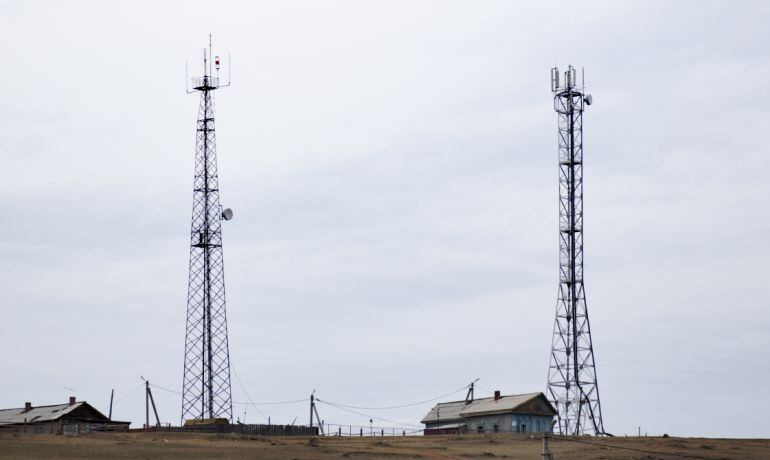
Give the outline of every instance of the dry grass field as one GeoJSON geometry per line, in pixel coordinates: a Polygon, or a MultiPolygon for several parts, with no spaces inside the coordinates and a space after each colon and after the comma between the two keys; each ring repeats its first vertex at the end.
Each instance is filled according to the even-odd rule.
{"type": "MultiPolygon", "coordinates": [[[[263,437],[174,433],[139,433],[109,434],[105,433],[71,437],[44,435],[0,435],[0,459],[274,459],[457,459],[488,458],[539,459],[543,441],[539,438],[509,435],[470,435],[456,436],[348,438],[263,437]]],[[[752,440],[650,437],[646,438],[584,438],[573,440],[552,439],[549,444],[555,460],[606,459],[770,459],[770,440],[752,440]]]]}

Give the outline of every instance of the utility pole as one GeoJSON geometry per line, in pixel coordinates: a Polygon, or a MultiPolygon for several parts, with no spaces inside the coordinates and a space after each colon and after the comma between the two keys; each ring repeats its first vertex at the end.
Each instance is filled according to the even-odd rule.
{"type": "Polygon", "coordinates": [[[318,424],[319,430],[321,435],[324,435],[324,426],[323,422],[318,414],[317,408],[315,400],[314,394],[316,390],[314,390],[310,397],[310,427],[313,428],[313,420],[314,414],[318,424]]]}
{"type": "Polygon", "coordinates": [[[314,395],[315,389],[312,394],[311,392],[310,399],[310,408],[309,421],[309,425],[312,429],[313,425],[314,407],[315,404],[314,401],[314,395]]]}
{"type": "Polygon", "coordinates": [[[149,381],[145,379],[145,398],[146,414],[145,427],[145,431],[149,431],[149,381]]]}
{"type": "Polygon", "coordinates": [[[465,400],[466,404],[474,401],[474,384],[480,379],[478,378],[472,382],[470,383],[468,391],[466,395],[466,399],[465,400]]]}
{"type": "Polygon", "coordinates": [[[149,381],[143,377],[141,377],[145,382],[145,402],[146,410],[145,427],[145,431],[149,431],[149,409],[151,404],[153,411],[156,420],[156,428],[161,426],[157,410],[151,390],[149,381]]]}
{"type": "Polygon", "coordinates": [[[108,419],[112,421],[113,398],[114,400],[114,389],[112,389],[111,392],[109,408],[109,412],[108,419]]]}

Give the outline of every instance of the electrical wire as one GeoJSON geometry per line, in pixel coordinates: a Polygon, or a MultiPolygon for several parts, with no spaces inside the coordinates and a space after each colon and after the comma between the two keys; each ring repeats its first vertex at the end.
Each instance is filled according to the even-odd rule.
{"type": "Polygon", "coordinates": [[[161,390],[165,391],[179,395],[181,395],[181,393],[177,391],[166,388],[152,383],[150,383],[150,386],[153,387],[157,388],[161,390]]]}
{"type": "Polygon", "coordinates": [[[457,393],[465,390],[470,387],[470,385],[466,385],[461,388],[446,394],[439,396],[427,400],[399,405],[380,407],[367,407],[348,405],[343,404],[339,403],[333,403],[326,401],[327,403],[337,405],[335,406],[353,409],[368,410],[385,410],[409,407],[415,406],[435,401],[457,393]]]}
{"type": "MultiPolygon", "coordinates": [[[[308,397],[303,399],[284,401],[262,402],[256,402],[252,401],[246,402],[238,402],[234,401],[233,404],[238,405],[252,405],[256,406],[269,405],[286,405],[309,401],[308,397]]],[[[150,386],[157,388],[161,390],[169,392],[174,394],[181,395],[181,393],[177,391],[151,383],[150,382],[150,386]]]]}
{"type": "Polygon", "coordinates": [[[343,424],[323,422],[326,427],[327,427],[325,436],[332,437],[340,436],[345,437],[358,437],[364,435],[357,432],[352,432],[353,428],[366,432],[366,430],[371,430],[371,432],[365,434],[365,437],[380,436],[380,433],[384,431],[386,435],[391,436],[414,435],[418,433],[423,434],[424,430],[423,428],[413,429],[414,428],[394,427],[363,426],[359,425],[343,424]],[[339,428],[348,428],[347,433],[343,430],[339,430],[339,428]],[[393,433],[393,430],[398,430],[402,433],[393,433]],[[334,430],[333,427],[338,427],[338,430],[334,430]],[[390,434],[387,433],[390,429],[390,434]]]}
{"type": "Polygon", "coordinates": [[[299,403],[303,402],[307,402],[309,401],[308,397],[303,399],[294,400],[288,401],[266,402],[252,402],[254,401],[246,402],[233,402],[233,404],[246,405],[253,405],[257,406],[268,405],[287,405],[299,403]]]}
{"type": "Polygon", "coordinates": [[[424,431],[424,428],[407,428],[404,426],[389,427],[379,426],[368,426],[348,424],[333,423],[327,422],[323,422],[327,426],[345,427],[356,428],[360,428],[367,429],[371,428],[376,430],[385,429],[391,430],[394,429],[400,429],[409,433],[413,433],[420,432],[424,431]]]}
{"type": "Polygon", "coordinates": [[[478,385],[477,383],[474,387],[480,389],[490,394],[493,394],[494,392],[478,385]]]}
{"type": "Polygon", "coordinates": [[[119,402],[123,400],[129,396],[134,393],[142,387],[144,386],[144,383],[141,383],[136,387],[123,396],[115,400],[115,402],[119,402]]]}
{"type": "MultiPolygon", "coordinates": [[[[237,372],[233,366],[231,364],[231,369],[232,369],[235,376],[242,390],[248,399],[253,403],[253,401],[251,397],[247,391],[246,390],[237,372]]],[[[260,415],[267,421],[269,420],[267,416],[260,410],[258,406],[255,405],[253,406],[260,415]]]]}
{"type": "MultiPolygon", "coordinates": [[[[468,384],[456,390],[430,399],[409,403],[390,406],[369,407],[363,406],[348,405],[320,399],[316,397],[315,401],[325,404],[350,413],[387,423],[401,427],[406,427],[422,429],[420,425],[398,422],[378,417],[358,411],[359,410],[389,410],[416,406],[436,401],[468,389],[472,385],[468,384]]],[[[269,418],[256,406],[269,405],[286,405],[309,402],[309,398],[304,398],[295,400],[260,402],[254,402],[245,387],[234,367],[232,367],[233,372],[243,392],[249,400],[248,402],[233,402],[233,404],[251,406],[253,406],[266,421],[269,418]]],[[[151,383],[150,386],[179,395],[182,394],[177,391],[151,383]]],[[[479,387],[475,386],[485,391],[490,391],[479,387]]]]}
{"type": "Polygon", "coordinates": [[[315,401],[335,407],[341,410],[345,411],[361,416],[367,417],[373,420],[377,420],[399,426],[420,427],[419,425],[410,424],[401,422],[398,422],[386,419],[377,417],[340,406],[340,405],[322,400],[316,397],[315,401]]]}

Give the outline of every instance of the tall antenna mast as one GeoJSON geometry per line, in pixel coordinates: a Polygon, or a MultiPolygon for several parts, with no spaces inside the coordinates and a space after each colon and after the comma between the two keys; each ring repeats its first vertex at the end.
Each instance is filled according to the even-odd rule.
{"type": "Polygon", "coordinates": [[[570,65],[561,77],[558,68],[551,69],[551,89],[554,94],[554,108],[558,115],[559,199],[560,282],[552,342],[547,388],[548,396],[559,413],[556,428],[563,435],[604,434],[597,376],[583,280],[583,115],[585,107],[592,104],[592,96],[584,94],[583,82],[578,86],[576,70],[570,65]]]}
{"type": "MultiPolygon", "coordinates": [[[[204,76],[191,78],[193,91],[201,93],[197,125],[192,217],[190,239],[189,272],[184,364],[182,395],[182,423],[186,419],[204,419],[225,418],[232,422],[232,404],[228,337],[226,313],[221,221],[231,219],[234,213],[229,209],[222,210],[220,203],[214,119],[213,91],[226,85],[220,85],[219,78],[211,75],[211,35],[208,52],[203,51],[204,76]]],[[[218,71],[220,63],[217,57],[215,64],[218,71]]]]}

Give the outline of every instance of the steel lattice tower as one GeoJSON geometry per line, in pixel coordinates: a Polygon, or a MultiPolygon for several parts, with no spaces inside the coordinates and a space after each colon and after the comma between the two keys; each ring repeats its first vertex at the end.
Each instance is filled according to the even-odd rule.
{"type": "Polygon", "coordinates": [[[560,80],[558,68],[551,70],[551,88],[554,94],[554,108],[558,115],[559,201],[559,230],[560,252],[559,289],[551,350],[547,389],[549,399],[558,410],[558,419],[555,428],[560,434],[577,435],[592,433],[597,435],[604,434],[595,361],[585,295],[583,274],[583,113],[586,105],[591,105],[591,95],[584,95],[584,86],[578,86],[575,69],[570,65],[560,80]]]}
{"type": "Polygon", "coordinates": [[[228,209],[223,212],[220,205],[212,92],[221,86],[219,82],[219,57],[214,58],[217,73],[216,77],[212,75],[211,44],[207,53],[204,49],[204,76],[192,79],[193,90],[200,93],[200,103],[197,125],[192,218],[190,240],[189,273],[181,421],[188,419],[201,419],[224,418],[232,421],[232,405],[229,351],[225,299],[224,269],[221,226],[222,219],[229,220],[233,213],[228,209]]]}

